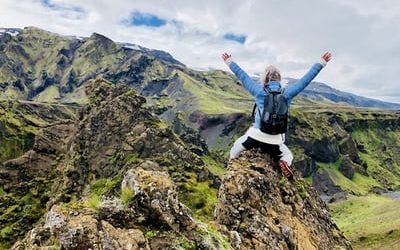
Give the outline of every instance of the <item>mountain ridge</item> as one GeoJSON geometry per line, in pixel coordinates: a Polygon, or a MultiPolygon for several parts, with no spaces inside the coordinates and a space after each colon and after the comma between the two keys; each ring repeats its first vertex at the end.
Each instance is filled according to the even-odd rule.
{"type": "MultiPolygon", "coordinates": [[[[95,33],[88,37],[63,36],[33,27],[29,27],[22,29],[2,28],[0,32],[3,42],[2,48],[6,49],[8,43],[18,36],[21,41],[23,34],[33,33],[32,38],[28,34],[27,39],[50,39],[42,45],[49,48],[54,47],[58,52],[51,52],[41,55],[55,59],[40,62],[44,67],[33,67],[26,63],[19,65],[15,65],[10,74],[10,69],[3,73],[10,76],[0,80],[4,90],[8,93],[2,97],[11,96],[21,99],[30,99],[34,98],[40,101],[47,101],[82,102],[82,91],[78,87],[93,75],[101,75],[111,81],[120,82],[122,74],[131,74],[125,77],[127,82],[143,81],[143,78],[132,77],[131,68],[125,63],[120,64],[122,59],[128,62],[134,53],[143,53],[150,57],[143,62],[152,64],[151,58],[155,58],[164,63],[163,68],[170,66],[183,69],[185,65],[180,62],[167,52],[145,48],[139,45],[121,42],[115,42],[101,34],[95,33]],[[105,46],[100,54],[89,48],[85,50],[79,48],[92,40],[98,45],[105,46]],[[79,72],[82,67],[86,70],[95,70],[95,66],[99,68],[98,72],[92,72],[86,76],[79,77],[79,72]],[[98,64],[98,66],[90,65],[81,61],[82,56],[98,64]],[[33,83],[34,89],[27,94],[21,93],[33,83]],[[99,56],[102,60],[111,60],[106,63],[98,62],[99,56]],[[44,72],[44,75],[34,72],[35,70],[44,72]],[[13,87],[4,88],[7,84],[13,87]],[[59,81],[61,86],[57,87],[59,81]]],[[[316,101],[316,105],[344,104],[359,107],[390,109],[400,109],[400,104],[386,102],[360,96],[334,89],[323,83],[317,82],[312,82],[300,95],[296,100],[298,104],[309,105],[316,101]],[[303,102],[302,98],[307,98],[303,102]]],[[[31,63],[43,60],[35,54],[26,54],[33,48],[18,45],[22,42],[18,42],[6,51],[3,61],[7,62],[7,55],[12,54],[10,60],[14,57],[18,58],[22,55],[26,59],[33,56],[31,63]]],[[[290,85],[295,78],[286,78],[290,85]]],[[[145,69],[139,67],[136,71],[145,69]]],[[[134,84],[136,89],[141,87],[134,84]]],[[[214,71],[204,71],[208,73],[214,71]]]]}

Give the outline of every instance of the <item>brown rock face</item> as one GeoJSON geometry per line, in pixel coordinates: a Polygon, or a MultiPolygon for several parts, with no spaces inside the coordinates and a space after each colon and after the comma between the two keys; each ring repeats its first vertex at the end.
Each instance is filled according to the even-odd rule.
{"type": "Polygon", "coordinates": [[[55,163],[57,155],[65,153],[67,143],[74,128],[72,121],[65,121],[67,122],[52,125],[41,130],[36,136],[33,148],[20,157],[7,161],[3,163],[4,167],[0,169],[0,184],[8,191],[13,192],[18,189],[21,183],[31,180],[37,177],[41,177],[49,179],[54,178],[54,174],[55,168],[53,163],[55,163]]]}
{"type": "Polygon", "coordinates": [[[148,170],[141,168],[137,169],[132,169],[127,172],[122,183],[122,188],[129,188],[135,192],[136,198],[139,202],[140,206],[148,209],[152,212],[148,213],[153,217],[153,221],[159,221],[162,223],[166,224],[175,231],[180,232],[188,232],[193,230],[197,226],[191,215],[190,210],[181,203],[178,199],[175,183],[170,178],[167,172],[148,170]]]}
{"type": "MultiPolygon", "coordinates": [[[[161,121],[146,108],[145,99],[123,85],[115,86],[103,80],[96,80],[86,86],[90,103],[81,110],[79,118],[73,123],[58,124],[43,130],[36,138],[33,149],[21,157],[5,164],[10,178],[2,178],[3,185],[12,188],[18,180],[29,180],[49,174],[53,174],[47,182],[48,197],[41,204],[41,214],[29,221],[33,227],[23,228],[25,236],[14,244],[13,249],[72,249],[76,250],[97,249],[248,249],[352,249],[350,245],[332,221],[326,207],[313,188],[306,185],[301,179],[289,182],[261,155],[255,151],[248,151],[229,163],[227,173],[222,177],[214,221],[209,216],[201,221],[196,215],[196,207],[183,205],[192,203],[183,194],[192,193],[215,201],[215,193],[210,189],[209,176],[205,163],[161,121]],[[197,185],[196,189],[183,188],[188,185],[197,185]]],[[[31,195],[36,199],[40,190],[31,195]]]]}
{"type": "Polygon", "coordinates": [[[97,219],[93,215],[82,213],[68,214],[66,210],[59,206],[54,206],[46,215],[43,222],[28,233],[27,237],[22,241],[14,245],[13,249],[20,250],[30,248],[38,248],[43,245],[48,245],[47,250],[52,247],[64,249],[83,250],[91,249],[95,250],[110,249],[119,249],[136,250],[149,249],[148,245],[144,236],[140,230],[133,229],[125,230],[116,228],[106,221],[97,219]]]}
{"type": "Polygon", "coordinates": [[[128,157],[132,155],[141,158],[156,158],[168,160],[176,166],[182,168],[189,168],[193,164],[202,165],[202,161],[182,144],[167,126],[163,126],[162,122],[145,107],[146,99],[125,85],[115,86],[111,83],[100,79],[87,84],[86,90],[90,104],[81,109],[77,125],[77,130],[70,143],[70,151],[66,157],[67,159],[59,168],[62,172],[63,180],[58,184],[57,193],[63,193],[61,200],[67,201],[81,193],[84,186],[89,182],[90,174],[99,178],[108,178],[114,176],[123,169],[128,157]]]}
{"type": "Polygon", "coordinates": [[[270,162],[254,152],[246,152],[238,158],[230,162],[228,166],[228,172],[224,175],[219,193],[219,201],[216,208],[215,215],[216,222],[220,225],[221,230],[230,237],[231,245],[236,249],[305,249],[309,250],[316,249],[352,249],[351,245],[345,238],[336,225],[331,219],[327,208],[314,190],[301,180],[286,181],[270,162]]]}

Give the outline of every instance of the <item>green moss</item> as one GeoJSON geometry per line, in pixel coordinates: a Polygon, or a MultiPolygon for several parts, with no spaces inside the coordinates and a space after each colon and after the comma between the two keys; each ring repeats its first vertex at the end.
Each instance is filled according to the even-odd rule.
{"type": "Polygon", "coordinates": [[[1,239],[2,238],[4,239],[11,238],[14,236],[14,231],[11,226],[7,226],[3,228],[0,232],[1,239]]]}
{"type": "Polygon", "coordinates": [[[86,207],[87,207],[87,203],[85,201],[79,200],[73,200],[67,203],[63,203],[62,206],[66,211],[78,211],[86,207]]]}
{"type": "Polygon", "coordinates": [[[17,193],[8,193],[3,190],[0,199],[0,246],[10,246],[18,239],[24,236],[27,231],[31,229],[36,221],[43,216],[46,211],[46,207],[45,206],[50,196],[51,181],[39,178],[26,182],[20,183],[19,192],[17,193]]]}
{"type": "Polygon", "coordinates": [[[115,188],[119,185],[121,181],[121,177],[118,175],[112,178],[102,178],[95,180],[90,189],[92,194],[96,194],[97,196],[101,196],[108,192],[109,191],[115,188]]]}
{"type": "Polygon", "coordinates": [[[199,233],[203,235],[205,240],[209,240],[214,244],[218,245],[219,246],[217,249],[233,250],[231,246],[230,246],[228,238],[220,233],[214,224],[210,223],[199,223],[199,225],[197,229],[196,229],[199,233]]]}
{"type": "Polygon", "coordinates": [[[135,195],[134,191],[131,188],[125,187],[121,189],[120,199],[121,199],[124,204],[128,204],[134,199],[135,195]]]}
{"type": "Polygon", "coordinates": [[[156,231],[150,230],[145,233],[145,237],[148,239],[152,239],[156,237],[159,233],[159,231],[156,231]]]}
{"type": "Polygon", "coordinates": [[[399,230],[400,226],[400,201],[391,199],[383,196],[372,195],[358,197],[352,196],[347,199],[330,205],[333,216],[339,227],[352,242],[355,249],[386,249],[382,246],[388,245],[389,246],[399,238],[400,234],[399,230]]]}
{"type": "Polygon", "coordinates": [[[139,158],[139,155],[136,153],[132,154],[130,154],[125,157],[125,163],[130,164],[134,164],[132,165],[138,164],[143,162],[143,159],[139,158]]]}
{"type": "Polygon", "coordinates": [[[210,156],[208,155],[204,155],[201,157],[205,164],[207,169],[213,174],[216,176],[222,177],[222,175],[227,171],[221,163],[219,163],[210,156]]]}
{"type": "Polygon", "coordinates": [[[87,199],[85,205],[93,211],[97,211],[101,204],[101,196],[100,196],[97,194],[91,194],[87,199]]]}
{"type": "Polygon", "coordinates": [[[192,210],[194,217],[202,221],[213,221],[213,213],[215,206],[217,202],[217,193],[218,191],[214,188],[210,187],[210,181],[202,182],[197,182],[196,178],[196,174],[191,173],[187,175],[191,178],[186,181],[182,183],[178,183],[179,188],[183,190],[180,196],[180,200],[187,206],[192,210]]]}
{"type": "Polygon", "coordinates": [[[176,245],[177,245],[183,248],[184,249],[197,249],[196,246],[197,248],[196,242],[193,241],[188,239],[185,237],[181,237],[176,241],[176,245]]]}
{"type": "Polygon", "coordinates": [[[307,191],[305,187],[305,182],[300,180],[295,180],[294,183],[295,186],[298,192],[298,193],[302,199],[304,199],[308,197],[310,195],[307,192],[307,191]]]}

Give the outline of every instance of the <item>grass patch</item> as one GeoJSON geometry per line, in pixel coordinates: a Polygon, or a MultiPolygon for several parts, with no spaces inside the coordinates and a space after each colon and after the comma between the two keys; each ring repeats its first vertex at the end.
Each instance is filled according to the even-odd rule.
{"type": "Polygon", "coordinates": [[[101,204],[101,196],[100,196],[96,194],[91,194],[87,200],[85,205],[93,211],[97,211],[101,204]]]}
{"type": "Polygon", "coordinates": [[[400,228],[400,201],[386,197],[377,195],[368,195],[359,197],[352,196],[347,199],[330,205],[333,217],[340,228],[351,241],[356,249],[381,249],[385,245],[390,245],[391,242],[399,239],[400,233],[398,229],[400,228]]]}
{"type": "Polygon", "coordinates": [[[113,178],[101,178],[96,180],[91,186],[91,192],[92,194],[96,194],[97,196],[101,196],[105,194],[107,192],[115,188],[119,185],[120,181],[120,177],[118,175],[113,178]]]}
{"type": "Polygon", "coordinates": [[[206,164],[206,168],[213,174],[217,176],[222,177],[222,176],[226,171],[225,167],[221,164],[216,161],[211,157],[208,155],[204,155],[201,157],[205,164],[206,164]]]}
{"type": "Polygon", "coordinates": [[[214,224],[210,223],[200,223],[199,227],[197,229],[198,232],[203,235],[205,239],[213,242],[214,244],[219,246],[217,249],[231,250],[232,248],[229,243],[229,242],[228,238],[220,233],[214,224]]]}
{"type": "Polygon", "coordinates": [[[338,185],[345,191],[359,195],[364,195],[368,194],[370,190],[374,187],[381,187],[380,183],[371,177],[368,177],[356,172],[351,180],[346,177],[339,171],[339,167],[341,163],[342,159],[340,159],[334,163],[325,163],[317,162],[317,166],[322,169],[323,169],[327,172],[334,182],[334,183],[338,185]]]}
{"type": "Polygon", "coordinates": [[[125,205],[130,203],[134,198],[135,197],[135,193],[132,189],[128,187],[125,187],[121,189],[121,191],[120,198],[125,205]]]}
{"type": "Polygon", "coordinates": [[[213,220],[213,214],[215,206],[217,202],[217,196],[218,190],[210,186],[210,181],[202,182],[197,182],[196,178],[196,174],[192,173],[187,174],[190,178],[185,182],[178,184],[183,191],[180,196],[180,200],[187,206],[191,209],[195,218],[201,221],[206,222],[213,220]]]}
{"type": "MultiPolygon", "coordinates": [[[[239,91],[235,92],[230,90],[236,87],[234,83],[231,78],[230,82],[233,86],[228,86],[224,90],[218,87],[218,83],[214,83],[217,87],[211,87],[212,84],[207,84],[196,79],[182,72],[179,72],[179,77],[183,80],[185,89],[197,97],[198,105],[199,110],[205,113],[210,114],[221,114],[242,112],[246,112],[250,110],[250,105],[255,101],[248,95],[240,95],[237,93],[243,93],[243,91],[239,91]]],[[[210,81],[212,79],[203,79],[206,81],[210,81]]]]}
{"type": "Polygon", "coordinates": [[[134,164],[132,165],[138,164],[143,162],[143,158],[142,160],[137,153],[133,153],[135,154],[130,154],[125,157],[125,163],[128,164],[134,164]]]}

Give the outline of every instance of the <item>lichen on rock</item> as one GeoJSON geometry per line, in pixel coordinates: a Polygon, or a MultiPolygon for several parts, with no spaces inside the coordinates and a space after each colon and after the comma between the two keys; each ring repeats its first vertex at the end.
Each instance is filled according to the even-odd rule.
{"type": "Polygon", "coordinates": [[[232,160],[228,166],[228,170],[222,179],[215,214],[215,219],[223,233],[230,237],[231,243],[236,249],[333,249],[337,246],[346,249],[352,249],[350,244],[343,235],[330,217],[328,209],[319,197],[315,190],[309,186],[296,174],[295,180],[291,181],[286,180],[276,169],[276,165],[257,152],[252,151],[243,153],[236,159],[232,160]]]}

